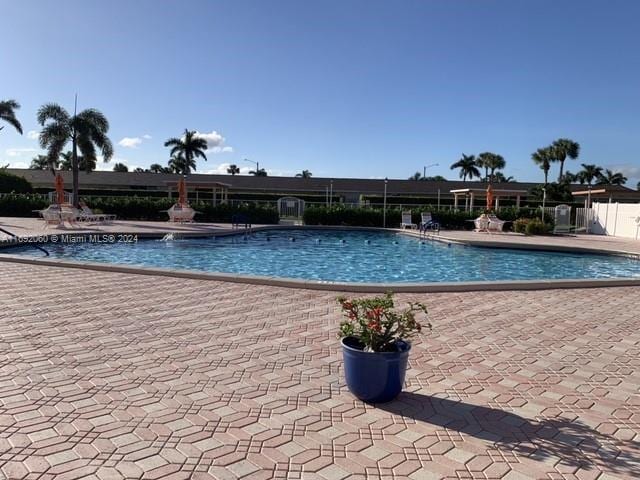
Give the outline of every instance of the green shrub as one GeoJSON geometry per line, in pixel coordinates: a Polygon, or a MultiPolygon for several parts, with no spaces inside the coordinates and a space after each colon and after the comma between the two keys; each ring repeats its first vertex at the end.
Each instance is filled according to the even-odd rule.
{"type": "MultiPolygon", "coordinates": [[[[167,198],[108,197],[98,197],[87,200],[87,204],[96,212],[102,212],[117,215],[118,219],[131,220],[150,220],[163,221],[169,219],[166,211],[176,202],[167,198]]],[[[233,206],[226,204],[222,204],[215,207],[209,203],[200,202],[192,204],[195,210],[199,212],[194,219],[200,222],[220,222],[229,223],[234,214],[244,214],[253,224],[276,224],[280,221],[276,208],[266,207],[249,204],[233,206]]],[[[44,209],[50,204],[45,196],[25,194],[8,194],[0,196],[0,216],[27,217],[37,217],[38,213],[33,211],[44,209]]]]}
{"type": "Polygon", "coordinates": [[[527,218],[519,218],[513,222],[513,231],[517,233],[526,233],[526,229],[528,224],[530,223],[531,219],[527,218]]]}
{"type": "Polygon", "coordinates": [[[536,218],[529,220],[526,225],[525,230],[526,235],[544,235],[550,231],[550,226],[547,224],[536,218]]]}
{"type": "Polygon", "coordinates": [[[0,193],[31,193],[33,190],[32,186],[25,178],[15,175],[11,174],[7,172],[0,168],[0,193]]]}
{"type": "Polygon", "coordinates": [[[13,217],[37,217],[40,215],[35,210],[40,210],[46,208],[49,204],[45,197],[29,194],[19,194],[11,193],[11,194],[0,195],[0,216],[13,217]]]}
{"type": "MultiPolygon", "coordinates": [[[[383,209],[365,207],[359,208],[353,208],[339,205],[330,207],[318,206],[306,208],[303,216],[304,224],[309,225],[328,225],[374,227],[383,227],[383,209]]],[[[467,220],[473,220],[478,215],[462,211],[437,210],[427,207],[422,208],[412,208],[412,223],[419,224],[421,220],[421,212],[430,211],[434,220],[444,229],[473,229],[473,223],[467,220]]],[[[392,228],[399,227],[401,220],[401,209],[388,209],[386,213],[386,226],[392,228]]]]}

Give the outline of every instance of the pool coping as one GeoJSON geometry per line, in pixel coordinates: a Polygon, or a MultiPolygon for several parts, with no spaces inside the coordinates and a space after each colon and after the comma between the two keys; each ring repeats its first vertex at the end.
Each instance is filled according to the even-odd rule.
{"type": "MultiPolygon", "coordinates": [[[[0,254],[0,262],[4,262],[129,274],[147,275],[259,285],[277,286],[290,288],[367,293],[400,292],[413,293],[521,290],[534,290],[636,286],[640,286],[640,278],[561,279],[545,280],[518,280],[455,282],[391,283],[370,283],[319,281],[280,277],[162,268],[44,258],[36,258],[10,254],[0,254]]],[[[575,247],[524,244],[486,240],[467,240],[463,241],[433,234],[425,238],[429,240],[489,248],[499,248],[580,253],[589,253],[624,256],[640,259],[637,253],[631,252],[575,247]]],[[[387,229],[372,227],[268,225],[253,228],[252,232],[270,230],[357,230],[384,231],[404,234],[414,237],[419,236],[417,232],[398,229],[387,229]]],[[[182,238],[241,235],[245,233],[244,229],[234,230],[226,230],[215,232],[181,232],[177,235],[182,238]]],[[[128,233],[123,232],[115,235],[137,235],[142,238],[161,238],[168,233],[177,232],[154,233],[150,232],[138,233],[128,233]]],[[[84,236],[88,235],[114,235],[106,232],[53,233],[54,235],[84,236]]],[[[17,241],[3,242],[2,247],[20,245],[17,241]]]]}

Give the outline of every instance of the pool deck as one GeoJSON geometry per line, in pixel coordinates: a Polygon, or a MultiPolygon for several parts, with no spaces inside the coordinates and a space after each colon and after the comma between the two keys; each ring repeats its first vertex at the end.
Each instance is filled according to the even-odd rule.
{"type": "Polygon", "coordinates": [[[218,479],[387,480],[406,479],[605,480],[640,478],[640,287],[534,291],[398,294],[398,302],[421,301],[428,305],[434,331],[413,343],[405,393],[390,404],[371,406],[354,399],[344,385],[340,347],[335,335],[341,316],[334,292],[83,270],[3,262],[0,271],[0,478],[19,479],[218,479]]]}

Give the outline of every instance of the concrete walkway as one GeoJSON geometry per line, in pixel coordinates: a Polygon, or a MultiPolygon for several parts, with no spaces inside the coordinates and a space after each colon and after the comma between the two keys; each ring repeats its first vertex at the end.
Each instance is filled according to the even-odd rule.
{"type": "Polygon", "coordinates": [[[339,293],[2,263],[0,274],[0,478],[21,479],[303,479],[307,480],[484,479],[628,479],[640,477],[640,288],[398,295],[400,303],[416,299],[429,305],[434,332],[414,342],[405,392],[394,402],[368,406],[353,398],[344,385],[340,347],[335,335],[341,317],[335,298],[339,293]]]}

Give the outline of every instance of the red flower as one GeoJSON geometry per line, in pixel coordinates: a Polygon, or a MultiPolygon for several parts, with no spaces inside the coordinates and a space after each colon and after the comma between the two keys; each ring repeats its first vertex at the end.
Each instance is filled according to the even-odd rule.
{"type": "Polygon", "coordinates": [[[380,322],[376,320],[371,320],[367,325],[367,327],[377,332],[380,332],[382,329],[380,322]]]}

